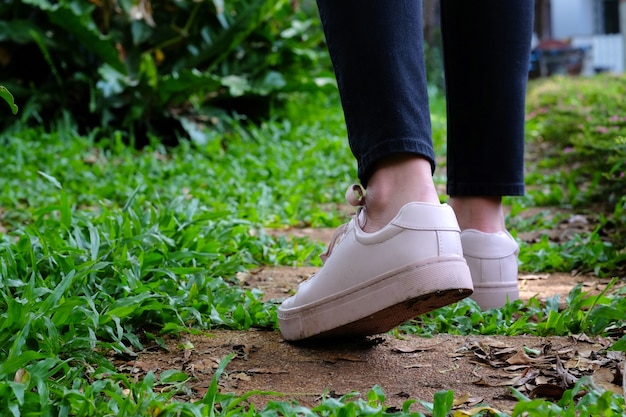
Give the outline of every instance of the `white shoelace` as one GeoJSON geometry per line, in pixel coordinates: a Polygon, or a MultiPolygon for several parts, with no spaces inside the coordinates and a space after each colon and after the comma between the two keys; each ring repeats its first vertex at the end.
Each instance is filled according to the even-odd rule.
{"type": "MultiPolygon", "coordinates": [[[[364,208],[366,200],[366,191],[361,184],[351,184],[346,191],[345,197],[347,202],[352,206],[357,207],[356,213],[354,216],[358,218],[361,211],[364,208]]],[[[345,235],[348,224],[343,224],[336,229],[326,250],[320,257],[323,263],[325,263],[332,253],[333,249],[339,244],[345,235]]]]}

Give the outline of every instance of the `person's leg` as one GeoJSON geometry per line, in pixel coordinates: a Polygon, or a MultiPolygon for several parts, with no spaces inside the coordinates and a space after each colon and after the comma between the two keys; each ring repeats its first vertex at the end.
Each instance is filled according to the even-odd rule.
{"type": "Polygon", "coordinates": [[[441,9],[448,115],[448,162],[447,166],[449,203],[454,209],[463,233],[463,247],[474,279],[475,293],[472,297],[483,307],[493,307],[503,304],[507,296],[511,299],[517,298],[517,246],[505,229],[501,197],[507,195],[522,195],[524,191],[523,170],[524,128],[524,107],[530,55],[534,5],[533,0],[483,0],[479,2],[460,0],[442,0],[441,9]]]}
{"type": "Polygon", "coordinates": [[[483,0],[476,2],[461,0],[441,0],[441,7],[445,73],[448,115],[448,145],[447,156],[448,194],[453,197],[524,195],[523,165],[524,135],[524,104],[529,65],[534,5],[533,0],[483,0]]]}
{"type": "Polygon", "coordinates": [[[382,2],[378,0],[319,0],[318,5],[338,83],[346,121],[350,146],[357,161],[359,178],[367,191],[367,231],[375,231],[389,222],[403,205],[412,201],[439,202],[432,178],[435,155],[432,147],[427,88],[423,56],[422,1],[400,1],[382,2]]]}
{"type": "Polygon", "coordinates": [[[432,178],[435,163],[430,133],[430,120],[422,45],[421,0],[317,0],[337,79],[348,130],[349,142],[358,163],[359,178],[367,192],[358,186],[350,189],[347,198],[352,204],[361,206],[353,220],[339,229],[322,258],[325,264],[315,275],[300,285],[296,294],[283,302],[278,310],[281,332],[286,340],[297,340],[320,336],[368,335],[386,331],[410,318],[467,297],[472,291],[471,277],[461,249],[460,229],[451,207],[440,204],[432,178]]]}

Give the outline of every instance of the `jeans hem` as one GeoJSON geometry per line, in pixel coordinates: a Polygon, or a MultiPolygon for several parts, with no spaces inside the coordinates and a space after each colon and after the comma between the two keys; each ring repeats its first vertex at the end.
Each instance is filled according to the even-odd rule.
{"type": "Polygon", "coordinates": [[[453,184],[447,183],[447,194],[451,196],[523,196],[525,193],[525,185],[518,183],[451,183],[453,184]]]}
{"type": "Polygon", "coordinates": [[[406,138],[408,139],[400,139],[388,140],[380,143],[363,155],[358,160],[358,177],[365,188],[369,179],[373,173],[376,164],[381,160],[389,156],[397,154],[414,154],[423,157],[429,161],[431,165],[431,170],[434,174],[435,166],[435,156],[433,147],[426,143],[420,139],[406,138]]]}

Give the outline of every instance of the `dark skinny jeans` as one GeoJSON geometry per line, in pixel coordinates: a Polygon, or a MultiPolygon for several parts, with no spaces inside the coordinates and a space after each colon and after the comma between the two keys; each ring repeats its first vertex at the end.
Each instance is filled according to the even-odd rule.
{"type": "MultiPolygon", "coordinates": [[[[533,20],[534,0],[441,0],[441,23],[447,103],[447,193],[454,196],[498,196],[523,194],[524,110],[533,20]]],[[[365,187],[379,160],[392,155],[406,153],[419,155],[430,161],[434,173],[435,157],[432,142],[423,43],[422,0],[318,0],[318,6],[337,80],[345,116],[350,146],[357,160],[359,178],[365,187]]]]}

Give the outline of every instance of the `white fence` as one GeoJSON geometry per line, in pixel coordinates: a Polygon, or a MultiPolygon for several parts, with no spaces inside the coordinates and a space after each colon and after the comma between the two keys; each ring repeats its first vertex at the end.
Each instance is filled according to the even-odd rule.
{"type": "Polygon", "coordinates": [[[620,73],[624,72],[625,59],[624,38],[621,34],[609,34],[607,35],[579,36],[573,37],[572,42],[572,46],[589,48],[583,71],[584,74],[590,75],[597,71],[607,71],[615,73],[620,73]]]}

